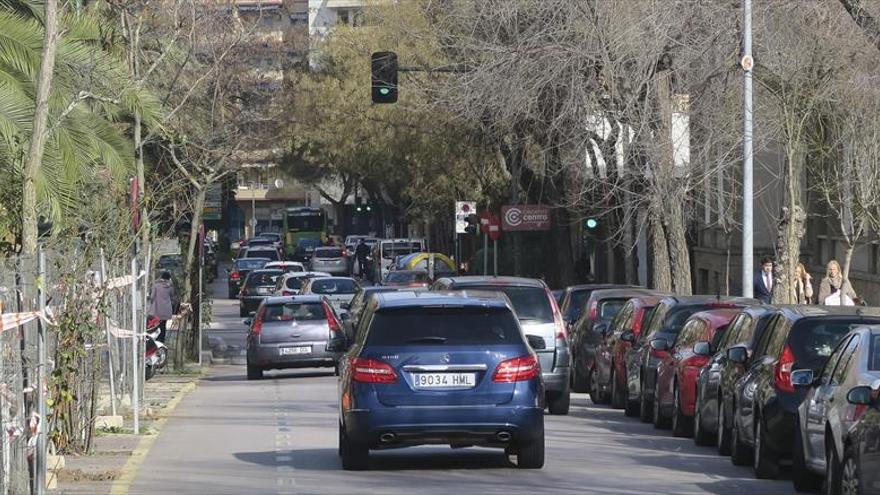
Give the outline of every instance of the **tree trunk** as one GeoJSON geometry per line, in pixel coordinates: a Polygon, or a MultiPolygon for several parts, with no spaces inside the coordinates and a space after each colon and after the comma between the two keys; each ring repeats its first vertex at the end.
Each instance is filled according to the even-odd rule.
{"type": "Polygon", "coordinates": [[[783,209],[782,218],[777,231],[777,251],[778,257],[774,272],[774,282],[772,300],[773,304],[792,304],[796,303],[793,284],[795,270],[799,260],[800,241],[805,231],[806,214],[799,206],[795,206],[793,210],[787,207],[783,209]]]}
{"type": "Polygon", "coordinates": [[[659,217],[661,213],[653,208],[649,214],[649,219],[651,232],[653,275],[653,288],[662,292],[672,292],[672,280],[669,255],[667,243],[667,238],[664,226],[659,217]]]}
{"type": "Polygon", "coordinates": [[[194,293],[193,280],[197,280],[198,238],[198,233],[208,185],[204,184],[200,186],[197,192],[193,207],[188,244],[184,259],[184,272],[185,276],[184,291],[180,300],[192,304],[192,325],[181,326],[177,343],[177,358],[175,364],[178,368],[182,368],[187,360],[198,356],[198,343],[197,339],[199,322],[197,317],[198,313],[197,300],[194,293]]]}
{"type": "Polygon", "coordinates": [[[44,153],[47,133],[49,108],[48,104],[54,71],[54,65],[58,42],[57,13],[57,0],[46,0],[45,4],[44,41],[40,70],[36,87],[35,107],[29,151],[24,168],[22,191],[22,252],[26,255],[32,255],[36,253],[38,236],[37,227],[36,182],[44,153]]]}
{"type": "Polygon", "coordinates": [[[685,229],[684,215],[679,196],[675,195],[666,201],[665,231],[669,247],[669,258],[672,264],[671,271],[673,286],[675,293],[681,295],[692,295],[692,287],[690,261],[685,229]]]}
{"type": "Polygon", "coordinates": [[[853,256],[855,247],[855,243],[847,244],[844,256],[844,260],[842,266],[842,274],[843,278],[848,280],[853,256]]]}

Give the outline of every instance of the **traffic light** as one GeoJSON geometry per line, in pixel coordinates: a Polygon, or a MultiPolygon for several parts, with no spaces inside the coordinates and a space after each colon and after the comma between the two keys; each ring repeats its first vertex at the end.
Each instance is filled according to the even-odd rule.
{"type": "Polygon", "coordinates": [[[398,96],[398,63],[397,54],[393,52],[374,52],[371,57],[371,92],[372,102],[379,104],[393,103],[397,102],[398,96]]]}
{"type": "Polygon", "coordinates": [[[477,214],[469,214],[465,219],[467,224],[465,228],[465,232],[469,234],[476,234],[478,231],[480,220],[477,214]]]}
{"type": "Polygon", "coordinates": [[[599,224],[598,220],[596,218],[592,217],[588,217],[585,221],[584,225],[587,230],[592,231],[596,230],[598,228],[599,224]]]}

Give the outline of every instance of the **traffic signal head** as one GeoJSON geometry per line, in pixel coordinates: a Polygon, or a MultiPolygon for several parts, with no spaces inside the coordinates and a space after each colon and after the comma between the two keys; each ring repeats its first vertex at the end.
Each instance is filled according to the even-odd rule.
{"type": "Polygon", "coordinates": [[[585,219],[585,226],[587,230],[594,230],[598,228],[599,223],[597,219],[592,217],[585,219]]]}
{"type": "Polygon", "coordinates": [[[466,217],[467,224],[464,230],[467,234],[475,234],[478,232],[478,228],[480,220],[477,214],[471,214],[466,217]]]}
{"type": "Polygon", "coordinates": [[[388,103],[395,103],[398,98],[398,61],[396,53],[392,52],[374,52],[371,57],[371,94],[372,102],[381,104],[388,103]]]}

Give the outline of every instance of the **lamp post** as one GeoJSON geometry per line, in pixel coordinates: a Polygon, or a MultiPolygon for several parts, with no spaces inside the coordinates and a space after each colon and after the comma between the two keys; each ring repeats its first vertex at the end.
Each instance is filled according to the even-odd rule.
{"type": "Polygon", "coordinates": [[[741,64],[743,71],[743,88],[744,92],[743,107],[743,229],[742,250],[742,278],[743,282],[742,293],[743,297],[753,297],[753,143],[752,70],[754,66],[754,61],[752,57],[752,0],[743,0],[743,50],[741,64]]]}
{"type": "Polygon", "coordinates": [[[251,204],[252,208],[251,213],[251,233],[250,237],[255,237],[256,233],[256,227],[257,223],[256,218],[255,204],[256,184],[253,180],[249,183],[251,195],[251,204]]]}

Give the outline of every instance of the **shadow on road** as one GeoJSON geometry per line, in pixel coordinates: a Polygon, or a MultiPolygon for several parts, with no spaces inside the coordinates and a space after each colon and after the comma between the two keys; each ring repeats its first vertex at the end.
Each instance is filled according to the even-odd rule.
{"type": "MultiPolygon", "coordinates": [[[[501,451],[481,450],[449,450],[448,454],[439,452],[435,449],[420,452],[412,449],[402,449],[397,451],[371,451],[369,469],[373,471],[456,470],[506,469],[515,467],[501,451]]],[[[303,449],[279,452],[274,451],[234,453],[235,458],[241,461],[270,467],[281,466],[289,466],[299,470],[324,471],[341,471],[342,467],[336,449],[303,449]]]]}
{"type": "MultiPolygon", "coordinates": [[[[311,378],[330,377],[334,376],[334,372],[331,368],[326,371],[317,371],[313,370],[296,372],[285,371],[281,372],[265,372],[263,380],[253,380],[254,383],[267,382],[274,379],[293,379],[297,378],[302,379],[311,378]]],[[[203,378],[203,380],[211,382],[245,382],[249,381],[244,373],[240,374],[234,374],[214,375],[203,378]]]]}

